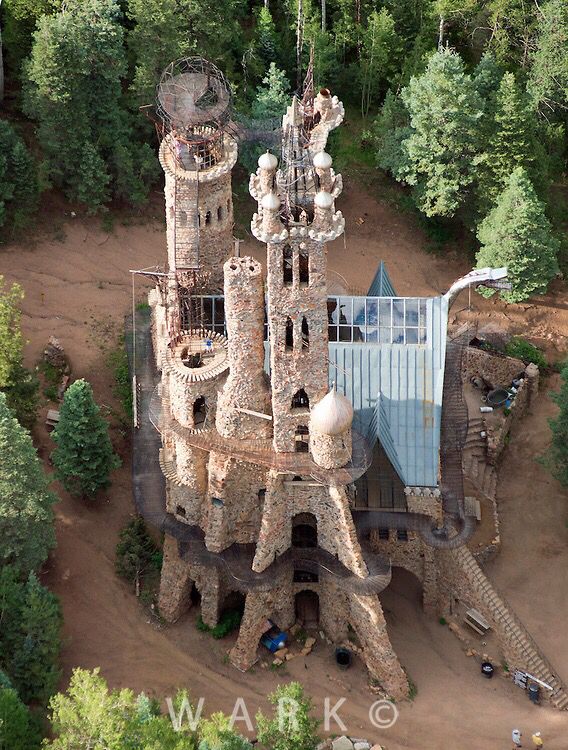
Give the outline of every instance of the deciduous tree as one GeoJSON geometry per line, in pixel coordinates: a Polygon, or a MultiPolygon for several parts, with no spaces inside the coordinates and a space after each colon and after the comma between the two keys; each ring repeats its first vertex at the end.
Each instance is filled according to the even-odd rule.
{"type": "Polygon", "coordinates": [[[541,107],[546,115],[551,109],[560,112],[568,108],[568,4],[563,0],[550,0],[540,6],[536,51],[532,54],[528,88],[533,98],[541,107]]]}
{"type": "Polygon", "coordinates": [[[52,455],[56,476],[67,490],[72,494],[84,497],[93,497],[100,489],[110,486],[109,476],[111,471],[119,467],[120,461],[113,450],[109,435],[107,422],[100,416],[100,411],[94,400],[92,389],[89,383],[82,379],[74,382],[67,390],[60,410],[60,418],[57,426],[53,433],[53,439],[57,446],[52,455]]]}
{"type": "Polygon", "coordinates": [[[280,686],[268,697],[271,704],[277,707],[273,718],[268,718],[261,711],[256,715],[258,740],[262,747],[271,750],[315,750],[320,741],[317,731],[319,722],[312,717],[312,703],[310,698],[305,695],[302,685],[296,681],[280,686]]]}

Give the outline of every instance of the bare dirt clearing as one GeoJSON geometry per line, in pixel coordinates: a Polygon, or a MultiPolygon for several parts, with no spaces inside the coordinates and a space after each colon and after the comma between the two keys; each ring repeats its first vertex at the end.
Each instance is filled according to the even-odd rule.
{"type": "MultiPolygon", "coordinates": [[[[457,640],[447,629],[422,614],[414,579],[397,570],[392,585],[382,596],[393,644],[419,691],[413,703],[400,704],[400,718],[395,727],[381,732],[370,725],[367,711],[375,698],[368,691],[360,665],[341,673],[333,666],[331,647],[320,640],[311,656],[292,660],[284,674],[256,667],[252,673],[242,674],[223,663],[230,641],[215,641],[195,629],[195,611],[168,629],[149,619],[129,589],[114,573],[114,553],[118,532],[132,512],[128,440],[115,428],[112,435],[125,463],[115,474],[108,499],[89,507],[61,492],[57,512],[58,546],[44,578],[61,598],[65,615],[62,688],[74,666],[99,667],[112,686],[127,686],[163,697],[179,686],[187,686],[193,696],[206,697],[205,712],[220,709],[230,712],[238,695],[246,698],[250,712],[265,706],[266,695],[279,682],[295,677],[305,684],[322,716],[324,697],[348,699],[339,712],[352,736],[369,736],[393,750],[401,748],[508,748],[512,726],[520,726],[526,734],[542,729],[548,748],[567,748],[568,715],[532,706],[523,694],[503,679],[483,680],[476,662],[465,657],[457,640]]],[[[130,270],[164,262],[166,233],[160,223],[126,227],[119,224],[111,234],[102,231],[98,220],[68,219],[64,225],[65,239],[39,238],[32,247],[14,244],[0,251],[0,271],[9,281],[18,280],[25,289],[23,327],[30,344],[25,352],[28,366],[36,362],[50,335],[58,336],[72,361],[74,377],[84,377],[92,382],[98,402],[119,409],[112,393],[112,376],[102,350],[114,345],[131,302],[130,270]]],[[[543,452],[550,438],[546,418],[555,412],[547,391],[558,386],[557,377],[545,382],[533,413],[515,430],[504,456],[498,492],[502,524],[503,552],[489,567],[490,574],[564,678],[568,681],[568,645],[565,635],[568,607],[566,572],[568,567],[567,494],[533,458],[543,452]]],[[[348,182],[340,206],[347,219],[347,236],[328,248],[333,283],[366,290],[380,259],[385,261],[395,289],[401,296],[444,292],[459,275],[469,270],[467,261],[454,254],[435,256],[424,253],[425,239],[412,220],[348,182]]],[[[490,322],[529,337],[555,358],[561,356],[568,329],[568,303],[564,287],[558,283],[552,293],[530,305],[507,306],[472,295],[472,311],[467,311],[467,292],[461,296],[452,310],[452,319],[490,322]]],[[[43,406],[35,436],[45,458],[53,447],[43,425],[47,404],[43,406]]],[[[240,249],[262,259],[260,246],[249,238],[240,249]]],[[[144,283],[137,279],[137,300],[144,300],[144,283]]]]}

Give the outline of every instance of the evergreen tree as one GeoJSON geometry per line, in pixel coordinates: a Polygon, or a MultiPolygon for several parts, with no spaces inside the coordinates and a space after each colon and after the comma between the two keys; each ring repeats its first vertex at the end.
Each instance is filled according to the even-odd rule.
{"type": "MultiPolygon", "coordinates": [[[[21,361],[23,348],[23,339],[20,326],[21,314],[19,304],[24,297],[21,285],[14,283],[9,288],[5,287],[4,277],[0,275],[0,389],[12,384],[14,370],[21,361]]],[[[2,158],[0,151],[0,163],[2,158]]]]}
{"type": "Polygon", "coordinates": [[[64,11],[40,18],[26,72],[28,83],[25,100],[27,114],[39,121],[38,136],[45,158],[48,178],[63,188],[68,198],[81,201],[94,211],[112,196],[136,204],[146,197],[148,180],[157,170],[151,147],[134,143],[132,128],[122,100],[122,83],[127,71],[119,0],[66,0],[64,11]]]}
{"type": "Polygon", "coordinates": [[[547,112],[551,109],[560,111],[568,109],[568,4],[563,0],[549,0],[540,6],[537,43],[531,59],[532,64],[529,76],[528,88],[534,100],[547,112]]]}
{"type": "Polygon", "coordinates": [[[61,614],[57,598],[37,581],[35,574],[31,573],[26,584],[23,605],[19,624],[21,640],[21,645],[13,655],[10,667],[10,673],[21,697],[26,703],[33,701],[44,705],[55,690],[59,676],[58,662],[60,643],[61,614]]]}
{"type": "MultiPolygon", "coordinates": [[[[520,302],[535,294],[545,293],[548,285],[558,270],[556,256],[558,245],[545,214],[543,205],[539,200],[525,171],[520,166],[512,172],[506,188],[500,196],[495,207],[478,227],[478,237],[482,246],[477,254],[477,268],[508,266],[508,278],[512,285],[511,291],[500,293],[507,302],[520,302]]],[[[480,293],[489,298],[496,290],[482,289],[480,293]]]]}
{"type": "Polygon", "coordinates": [[[483,106],[485,118],[491,122],[495,114],[497,93],[503,76],[503,68],[496,60],[494,54],[490,52],[485,52],[474,70],[473,79],[474,85],[483,106]]]}
{"type": "Polygon", "coordinates": [[[530,60],[530,53],[534,45],[534,40],[539,12],[537,4],[527,3],[522,0],[491,0],[485,5],[488,12],[488,23],[491,34],[487,45],[495,54],[498,61],[507,69],[527,68],[530,60]]]}
{"type": "Polygon", "coordinates": [[[28,219],[36,211],[39,192],[35,162],[27,148],[10,123],[0,119],[0,227],[22,229],[28,219]]]}
{"type": "Polygon", "coordinates": [[[137,516],[120,532],[120,539],[116,551],[115,569],[118,574],[127,580],[135,584],[136,595],[139,596],[141,579],[146,571],[153,567],[160,570],[160,553],[155,543],[148,533],[144,520],[141,516],[137,516]]]}
{"type": "Polygon", "coordinates": [[[507,185],[511,172],[517,167],[522,167],[534,179],[534,163],[536,154],[535,141],[536,125],[527,95],[519,89],[512,73],[507,72],[503,75],[496,95],[493,132],[488,145],[486,160],[487,177],[481,184],[481,192],[493,201],[500,195],[507,185]]]}
{"type": "Polygon", "coordinates": [[[100,411],[94,400],[92,388],[85,380],[81,379],[74,382],[67,390],[60,410],[60,418],[57,426],[53,433],[53,439],[57,446],[52,455],[56,476],[67,490],[72,494],[84,497],[93,497],[98,490],[110,486],[109,473],[120,466],[120,459],[114,454],[108,432],[108,424],[100,415],[100,411]]]}
{"type": "Polygon", "coordinates": [[[0,571],[0,621],[2,625],[0,632],[0,669],[4,670],[23,701],[28,702],[32,701],[44,703],[53,692],[58,678],[58,669],[57,664],[60,644],[59,635],[61,616],[57,598],[40,584],[32,572],[25,582],[18,577],[18,571],[13,566],[4,566],[0,571]]]}
{"type": "Polygon", "coordinates": [[[395,95],[389,88],[383,104],[367,135],[375,149],[377,166],[389,172],[399,181],[404,181],[408,168],[408,159],[403,144],[411,132],[409,115],[400,97],[395,95]]]}
{"type": "Polygon", "coordinates": [[[19,74],[22,63],[29,54],[31,49],[34,29],[38,20],[41,16],[52,12],[60,4],[58,0],[4,0],[0,3],[2,10],[2,39],[6,54],[6,65],[10,73],[19,74]]]}
{"type": "Polygon", "coordinates": [[[448,48],[435,53],[430,59],[426,70],[420,77],[411,79],[410,83],[402,92],[402,99],[410,115],[411,132],[403,145],[408,161],[409,168],[405,180],[413,186],[418,208],[428,216],[452,217],[464,203],[469,195],[474,178],[477,161],[479,122],[483,115],[481,103],[471,78],[465,71],[463,60],[448,48]]]}
{"type": "Polygon", "coordinates": [[[256,10],[255,50],[264,69],[269,67],[271,63],[276,63],[279,57],[278,48],[279,46],[275,23],[268,7],[264,5],[256,10]]]}
{"type": "Polygon", "coordinates": [[[311,716],[313,706],[310,698],[306,697],[302,685],[297,682],[292,682],[285,685],[280,685],[268,698],[271,704],[281,708],[271,720],[260,712],[256,715],[258,740],[261,745],[272,750],[316,750],[320,741],[317,732],[319,722],[311,716]]]}
{"type": "Polygon", "coordinates": [[[568,364],[561,370],[561,387],[559,393],[553,394],[552,398],[559,407],[559,412],[557,417],[549,420],[552,434],[552,442],[547,454],[545,462],[550,466],[553,474],[560,483],[564,486],[568,486],[568,364]]]}
{"type": "Polygon", "coordinates": [[[256,97],[252,107],[252,113],[255,118],[262,119],[279,118],[286,109],[290,102],[289,85],[285,72],[277,68],[272,62],[266,75],[263,79],[263,86],[258,87],[256,97]]]}
{"type": "Polygon", "coordinates": [[[11,564],[16,566],[25,574],[40,567],[46,559],[49,551],[55,544],[52,504],[57,500],[48,488],[49,483],[44,473],[29,434],[18,422],[6,405],[6,396],[0,392],[0,537],[2,541],[0,548],[0,564],[11,564]]]}
{"type": "Polygon", "coordinates": [[[23,703],[14,689],[0,686],[0,750],[38,750],[40,741],[32,721],[29,710],[23,703]]]}

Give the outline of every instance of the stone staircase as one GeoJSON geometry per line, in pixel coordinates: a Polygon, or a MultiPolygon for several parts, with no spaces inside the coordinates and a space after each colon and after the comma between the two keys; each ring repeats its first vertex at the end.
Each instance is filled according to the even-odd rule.
{"type": "Polygon", "coordinates": [[[472,482],[480,493],[492,501],[494,500],[497,487],[497,472],[494,466],[487,463],[486,456],[486,439],[481,437],[480,433],[484,428],[483,418],[476,417],[469,420],[468,431],[463,450],[463,465],[464,473],[472,482]]]}
{"type": "Polygon", "coordinates": [[[475,595],[479,600],[476,604],[493,624],[495,631],[512,662],[511,666],[528,672],[552,687],[553,691],[549,698],[552,705],[561,710],[568,710],[568,693],[566,687],[558,677],[552,667],[540,652],[535,642],[501,595],[496,591],[467,547],[463,546],[449,553],[467,578],[475,595]]]}

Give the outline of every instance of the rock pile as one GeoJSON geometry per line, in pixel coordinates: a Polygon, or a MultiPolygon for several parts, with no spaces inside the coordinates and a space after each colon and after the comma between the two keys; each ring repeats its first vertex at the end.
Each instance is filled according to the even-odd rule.
{"type": "Polygon", "coordinates": [[[318,748],[318,750],[387,750],[378,744],[372,745],[369,741],[362,739],[354,738],[343,735],[332,740],[330,739],[322,743],[318,748]]]}

